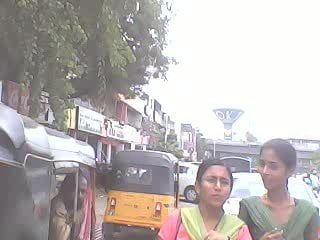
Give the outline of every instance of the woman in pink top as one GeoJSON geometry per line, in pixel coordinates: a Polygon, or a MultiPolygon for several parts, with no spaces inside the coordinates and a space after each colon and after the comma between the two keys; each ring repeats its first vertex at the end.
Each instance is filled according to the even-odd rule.
{"type": "Polygon", "coordinates": [[[214,161],[210,160],[202,163],[199,167],[196,180],[196,188],[199,198],[199,203],[197,207],[187,208],[183,208],[168,217],[159,232],[158,237],[159,240],[230,240],[252,240],[248,229],[244,222],[235,216],[225,214],[223,210],[223,205],[230,195],[233,185],[233,179],[231,170],[220,161],[214,161]]]}

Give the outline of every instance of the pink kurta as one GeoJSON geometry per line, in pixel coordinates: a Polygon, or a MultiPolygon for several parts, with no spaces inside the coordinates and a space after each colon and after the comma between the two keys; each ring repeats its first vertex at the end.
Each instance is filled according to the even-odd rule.
{"type": "MultiPolygon", "coordinates": [[[[158,235],[162,240],[187,240],[191,240],[190,239],[186,230],[182,223],[181,224],[178,230],[178,234],[176,239],[175,238],[177,231],[178,225],[179,211],[175,211],[171,216],[169,216],[161,228],[158,235]]],[[[245,224],[239,231],[238,237],[237,240],[252,240],[248,227],[245,224]]]]}

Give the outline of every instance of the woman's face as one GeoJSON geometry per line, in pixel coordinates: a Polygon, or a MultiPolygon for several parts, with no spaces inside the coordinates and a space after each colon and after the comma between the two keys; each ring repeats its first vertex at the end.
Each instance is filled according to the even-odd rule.
{"type": "Polygon", "coordinates": [[[272,190],[280,188],[282,188],[287,185],[286,184],[287,180],[290,176],[291,172],[283,162],[279,158],[273,149],[264,149],[260,157],[260,163],[259,161],[258,171],[261,175],[264,183],[265,188],[268,190],[272,190]]]}
{"type": "Polygon", "coordinates": [[[210,166],[206,171],[202,177],[201,182],[196,182],[196,190],[198,194],[200,202],[213,207],[217,208],[221,208],[230,195],[231,189],[231,180],[228,173],[227,169],[223,166],[210,166]]]}

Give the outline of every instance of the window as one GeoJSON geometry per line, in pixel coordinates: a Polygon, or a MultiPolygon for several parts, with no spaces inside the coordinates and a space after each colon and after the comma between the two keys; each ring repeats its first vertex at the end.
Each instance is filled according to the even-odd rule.
{"type": "Polygon", "coordinates": [[[50,214],[51,178],[50,178],[52,166],[50,162],[31,156],[26,159],[26,177],[28,184],[29,190],[32,196],[34,207],[35,224],[33,224],[34,228],[37,233],[41,238],[39,239],[46,239],[48,235],[50,214]]]}
{"type": "Polygon", "coordinates": [[[116,179],[119,181],[126,182],[124,183],[130,184],[134,184],[151,185],[152,183],[152,170],[148,168],[141,168],[133,167],[129,167],[124,170],[125,171],[117,170],[116,175],[116,179]]]}
{"type": "Polygon", "coordinates": [[[165,167],[144,165],[133,166],[127,165],[128,166],[123,165],[119,166],[113,166],[112,174],[111,189],[116,190],[120,190],[132,192],[149,193],[158,194],[173,194],[173,181],[174,183],[173,175],[169,175],[169,169],[165,167]]]}
{"type": "Polygon", "coordinates": [[[187,173],[189,168],[185,166],[179,166],[179,173],[182,174],[186,174],[187,173]]]}

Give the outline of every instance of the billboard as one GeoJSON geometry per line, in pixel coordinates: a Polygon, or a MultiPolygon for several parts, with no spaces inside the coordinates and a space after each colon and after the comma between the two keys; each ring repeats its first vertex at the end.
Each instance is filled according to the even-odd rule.
{"type": "Polygon", "coordinates": [[[225,108],[219,108],[221,109],[217,109],[213,110],[215,114],[218,118],[220,120],[224,123],[222,124],[230,124],[232,125],[235,121],[239,119],[239,117],[245,112],[239,109],[225,108]]]}
{"type": "Polygon", "coordinates": [[[231,108],[218,108],[220,109],[215,109],[213,110],[218,119],[224,124],[224,139],[227,140],[232,140],[232,126],[240,117],[244,112],[243,110],[231,108]]]}

